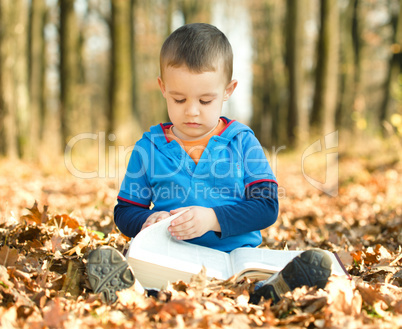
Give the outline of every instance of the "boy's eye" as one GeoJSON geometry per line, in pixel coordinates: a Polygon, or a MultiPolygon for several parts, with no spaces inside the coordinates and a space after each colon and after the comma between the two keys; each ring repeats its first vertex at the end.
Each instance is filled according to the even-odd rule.
{"type": "Polygon", "coordinates": [[[179,99],[181,100],[174,99],[175,103],[181,104],[185,102],[185,99],[179,99]]]}
{"type": "Polygon", "coordinates": [[[207,101],[200,100],[200,103],[203,105],[207,105],[211,103],[212,101],[213,100],[207,101]]]}

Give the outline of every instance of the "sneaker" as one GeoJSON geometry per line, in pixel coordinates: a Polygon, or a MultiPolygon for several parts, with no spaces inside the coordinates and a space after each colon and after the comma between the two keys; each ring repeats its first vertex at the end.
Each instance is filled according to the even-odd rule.
{"type": "Polygon", "coordinates": [[[332,261],[329,255],[324,251],[317,249],[311,249],[313,250],[304,251],[287,264],[281,271],[276,273],[266,280],[258,282],[253,293],[251,294],[249,303],[258,304],[263,296],[267,300],[271,298],[275,304],[280,300],[280,296],[288,291],[291,291],[298,287],[306,286],[313,287],[324,288],[332,271],[332,261]]]}
{"type": "Polygon", "coordinates": [[[125,258],[120,252],[113,248],[108,246],[103,246],[93,251],[88,255],[87,271],[89,282],[94,293],[103,293],[107,303],[114,303],[117,299],[116,291],[118,291],[129,288],[134,285],[135,279],[134,273],[125,258]]]}

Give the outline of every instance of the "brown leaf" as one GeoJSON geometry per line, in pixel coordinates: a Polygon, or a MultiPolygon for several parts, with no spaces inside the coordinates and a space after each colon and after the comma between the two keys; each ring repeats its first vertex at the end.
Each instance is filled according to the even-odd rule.
{"type": "Polygon", "coordinates": [[[367,265],[371,265],[376,264],[380,262],[383,264],[389,263],[392,259],[392,257],[388,250],[383,246],[379,244],[378,244],[373,248],[368,248],[363,254],[364,263],[367,265]]]}
{"type": "Polygon", "coordinates": [[[399,301],[395,304],[394,309],[395,313],[400,314],[402,314],[402,300],[399,301]]]}
{"type": "Polygon", "coordinates": [[[0,309],[0,326],[3,328],[17,328],[17,307],[15,306],[11,306],[11,307],[7,309],[5,308],[4,310],[0,309]]]}
{"type": "Polygon", "coordinates": [[[383,301],[383,302],[387,303],[387,301],[383,296],[381,293],[376,290],[371,286],[365,283],[362,283],[358,284],[357,288],[360,293],[362,297],[364,302],[371,306],[372,306],[379,301],[383,301]]]}
{"type": "Polygon", "coordinates": [[[77,220],[73,218],[72,218],[66,214],[61,214],[63,215],[56,215],[54,218],[54,220],[60,228],[67,226],[72,229],[76,229],[80,227],[80,226],[77,220]]]}
{"type": "MultiPolygon", "coordinates": [[[[4,267],[0,265],[0,300],[2,304],[6,305],[11,302],[14,306],[16,302],[21,304],[33,307],[34,303],[25,295],[24,291],[18,288],[19,284],[19,281],[17,281],[12,272],[19,271],[12,268],[8,270],[4,267]],[[13,279],[14,283],[11,282],[13,279]]],[[[0,328],[1,326],[2,322],[0,321],[0,328]]],[[[3,320],[2,319],[0,315],[0,320],[3,320]]]]}
{"type": "Polygon", "coordinates": [[[18,259],[19,255],[18,251],[17,250],[13,248],[9,248],[8,246],[4,246],[0,248],[0,265],[7,267],[10,266],[14,266],[18,259]]]}
{"type": "Polygon", "coordinates": [[[353,265],[353,262],[354,258],[351,254],[351,253],[344,250],[341,250],[337,252],[337,254],[339,257],[343,265],[347,267],[353,265]]]}
{"type": "Polygon", "coordinates": [[[9,280],[9,275],[6,268],[4,266],[0,265],[0,282],[2,282],[2,286],[4,286],[8,288],[13,287],[13,283],[10,281],[9,280]]]}
{"type": "Polygon", "coordinates": [[[161,311],[165,312],[171,315],[184,314],[192,314],[196,308],[193,301],[186,299],[179,299],[177,300],[172,300],[168,302],[168,303],[164,305],[161,311]]]}
{"type": "Polygon", "coordinates": [[[50,301],[45,307],[43,311],[44,325],[50,328],[62,328],[63,326],[63,322],[67,319],[68,315],[68,312],[64,311],[59,298],[55,298],[55,299],[50,301]]]}
{"type": "Polygon", "coordinates": [[[301,313],[303,314],[297,314],[289,316],[284,319],[279,321],[279,325],[285,325],[293,323],[300,323],[304,326],[302,327],[308,327],[310,323],[314,322],[315,318],[310,314],[306,313],[301,313]]]}
{"type": "Polygon", "coordinates": [[[357,251],[351,253],[351,257],[352,256],[354,261],[359,264],[363,261],[363,252],[361,250],[357,250],[357,251]]]}
{"type": "Polygon", "coordinates": [[[38,240],[36,239],[31,240],[33,241],[27,241],[27,245],[34,250],[37,249],[39,249],[44,247],[42,243],[38,240]]]}
{"type": "Polygon", "coordinates": [[[47,212],[48,206],[44,204],[43,210],[44,208],[43,212],[40,212],[38,208],[38,204],[36,200],[32,208],[27,208],[31,213],[32,214],[25,215],[21,217],[21,218],[25,220],[29,223],[35,223],[39,225],[48,221],[48,217],[47,212]]]}
{"type": "Polygon", "coordinates": [[[314,300],[314,302],[307,306],[304,310],[305,313],[314,313],[319,310],[327,304],[327,297],[325,296],[321,296],[323,297],[318,297],[318,298],[314,300]]]}
{"type": "Polygon", "coordinates": [[[378,260],[392,260],[392,256],[391,254],[383,245],[377,244],[374,249],[376,255],[378,260]]]}
{"type": "Polygon", "coordinates": [[[126,289],[121,291],[117,291],[116,294],[118,296],[118,300],[123,306],[128,307],[132,307],[134,306],[142,310],[147,308],[150,304],[150,300],[146,298],[145,297],[144,295],[139,293],[132,289],[126,289]]]}
{"type": "Polygon", "coordinates": [[[238,314],[228,313],[223,320],[223,324],[232,329],[246,329],[250,328],[250,319],[245,315],[247,314],[238,314]]]}
{"type": "Polygon", "coordinates": [[[250,298],[249,293],[246,291],[244,291],[243,294],[239,295],[235,300],[237,306],[248,306],[248,302],[250,298]]]}
{"type": "Polygon", "coordinates": [[[30,274],[27,273],[22,271],[15,268],[10,268],[8,271],[9,274],[12,279],[13,277],[13,279],[23,283],[26,288],[32,291],[35,291],[38,287],[37,283],[32,279],[30,274]]]}
{"type": "Polygon", "coordinates": [[[398,263],[402,258],[402,252],[400,252],[398,256],[393,260],[392,261],[390,264],[392,266],[394,266],[398,264],[398,263]]]}
{"type": "Polygon", "coordinates": [[[328,312],[334,314],[335,317],[345,315],[357,316],[361,313],[362,301],[362,297],[356,289],[354,283],[348,279],[343,277],[338,277],[332,276],[329,281],[325,289],[329,294],[329,303],[328,312]]]}
{"type": "Polygon", "coordinates": [[[57,251],[61,251],[62,249],[62,237],[61,237],[57,234],[55,235],[53,235],[51,239],[52,251],[54,254],[57,251]]]}
{"type": "Polygon", "coordinates": [[[19,319],[22,318],[25,320],[26,319],[36,310],[33,307],[25,305],[20,305],[17,310],[17,314],[19,319]]]}

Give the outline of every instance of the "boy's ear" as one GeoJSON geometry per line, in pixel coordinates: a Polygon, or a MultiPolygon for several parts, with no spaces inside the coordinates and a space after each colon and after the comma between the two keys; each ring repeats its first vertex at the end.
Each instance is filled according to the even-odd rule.
{"type": "Polygon", "coordinates": [[[158,83],[160,88],[163,95],[163,97],[167,98],[166,97],[165,95],[166,93],[165,85],[160,76],[158,78],[158,83]]]}
{"type": "Polygon", "coordinates": [[[224,101],[227,101],[233,93],[236,87],[237,87],[238,81],[236,80],[232,80],[227,86],[225,90],[224,99],[224,101]]]}

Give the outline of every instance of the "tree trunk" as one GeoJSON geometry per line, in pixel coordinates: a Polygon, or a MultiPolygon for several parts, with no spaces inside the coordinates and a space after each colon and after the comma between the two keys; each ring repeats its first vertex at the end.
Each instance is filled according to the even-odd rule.
{"type": "Polygon", "coordinates": [[[357,27],[358,22],[357,17],[357,10],[358,0],[350,0],[344,12],[340,15],[341,19],[341,47],[340,74],[340,89],[339,102],[336,117],[336,122],[337,126],[350,131],[353,127],[352,115],[356,92],[357,72],[359,68],[357,56],[358,56],[358,50],[354,49],[360,44],[354,40],[359,35],[353,32],[357,27]]]}
{"type": "Polygon", "coordinates": [[[180,0],[179,5],[184,17],[185,24],[195,23],[199,22],[203,22],[207,23],[210,22],[211,17],[210,6],[210,1],[208,0],[201,1],[195,0],[180,0]]]}
{"type": "Polygon", "coordinates": [[[14,77],[16,85],[16,94],[15,96],[17,107],[18,140],[20,155],[24,157],[29,153],[29,127],[30,123],[29,102],[28,73],[28,65],[27,61],[28,47],[27,48],[28,40],[28,6],[24,0],[14,1],[16,17],[16,34],[14,59],[15,57],[14,77]]]}
{"type": "Polygon", "coordinates": [[[79,71],[79,39],[77,19],[74,9],[74,0],[63,0],[59,2],[60,4],[60,103],[60,118],[62,145],[63,150],[73,131],[73,126],[76,122],[75,113],[78,81],[79,71]]]}
{"type": "Polygon", "coordinates": [[[309,132],[309,125],[308,110],[306,106],[303,102],[303,93],[304,77],[302,63],[304,57],[303,52],[305,36],[304,28],[306,17],[306,8],[307,4],[305,0],[288,0],[287,3],[287,63],[289,75],[289,102],[287,122],[287,134],[288,140],[291,145],[297,144],[302,145],[308,140],[309,132]]]}
{"type": "Polygon", "coordinates": [[[0,95],[1,141],[1,149],[2,153],[9,157],[15,158],[26,152],[27,141],[28,137],[26,134],[29,122],[28,115],[28,106],[29,100],[27,86],[27,67],[26,58],[27,50],[26,46],[27,42],[27,7],[25,1],[21,0],[2,0],[0,3],[0,66],[1,78],[0,87],[0,95]]]}
{"type": "MultiPolygon", "coordinates": [[[[384,94],[380,110],[379,117],[379,121],[381,125],[384,121],[388,121],[391,113],[395,110],[396,106],[396,101],[392,101],[391,92],[397,88],[393,86],[398,84],[398,77],[401,73],[402,65],[402,4],[399,2],[399,13],[395,13],[392,17],[392,23],[394,34],[392,50],[393,51],[390,58],[388,66],[388,71],[386,79],[384,86],[384,94]]],[[[384,134],[385,130],[383,125],[382,130],[384,134]]]]}
{"type": "Polygon", "coordinates": [[[251,126],[262,145],[266,147],[277,144],[286,142],[286,114],[285,110],[286,106],[283,100],[282,94],[286,84],[285,70],[283,58],[283,39],[282,35],[281,22],[283,18],[283,5],[275,0],[249,2],[251,12],[254,60],[253,58],[253,68],[252,103],[253,111],[251,121],[251,126]]]}
{"type": "Polygon", "coordinates": [[[166,5],[166,34],[165,38],[166,38],[173,32],[172,29],[173,14],[175,9],[176,9],[176,0],[166,0],[167,4],[166,5]]]}
{"type": "Polygon", "coordinates": [[[130,55],[131,63],[130,62],[132,82],[131,85],[132,90],[131,95],[132,93],[132,106],[136,117],[138,117],[138,111],[139,107],[138,98],[139,97],[138,92],[138,85],[141,81],[137,75],[136,65],[137,57],[137,49],[136,45],[137,41],[136,35],[135,20],[137,0],[131,0],[130,11],[130,19],[129,17],[130,25],[130,45],[131,51],[130,55]]]}
{"type": "Polygon", "coordinates": [[[337,0],[322,0],[321,5],[321,25],[318,44],[318,54],[317,52],[318,61],[316,71],[316,82],[312,118],[312,124],[316,129],[316,133],[322,133],[325,135],[335,130],[335,120],[336,104],[338,84],[338,72],[339,30],[339,22],[338,5],[337,0]]]}
{"type": "Polygon", "coordinates": [[[13,0],[0,1],[0,72],[1,72],[0,79],[0,133],[1,153],[11,158],[17,158],[18,154],[17,137],[17,116],[16,101],[14,97],[15,93],[15,84],[13,74],[14,60],[13,53],[15,33],[15,14],[13,10],[13,0]]]}
{"type": "Polygon", "coordinates": [[[136,87],[136,95],[138,95],[135,103],[137,107],[136,112],[139,122],[144,129],[148,129],[150,125],[154,125],[161,122],[169,121],[166,108],[166,103],[161,94],[157,81],[159,74],[159,55],[161,46],[166,38],[171,25],[171,15],[174,9],[178,10],[176,0],[171,0],[163,3],[154,0],[146,2],[137,1],[135,25],[141,33],[136,33],[136,42],[135,46],[136,58],[135,68],[136,72],[136,76],[139,82],[136,87]]]}
{"type": "Polygon", "coordinates": [[[133,105],[132,51],[132,44],[130,32],[130,25],[133,24],[132,19],[132,8],[133,2],[125,0],[111,0],[112,7],[110,27],[111,33],[111,68],[109,93],[109,109],[108,113],[109,127],[108,132],[116,135],[115,143],[131,143],[133,139],[133,133],[139,133],[139,128],[138,123],[134,120],[133,105]]]}
{"type": "Polygon", "coordinates": [[[30,105],[30,122],[29,143],[30,145],[29,158],[36,159],[38,156],[41,137],[41,131],[43,131],[43,123],[45,102],[44,101],[44,89],[45,81],[44,77],[45,69],[45,57],[44,28],[46,11],[45,0],[32,0],[31,4],[30,15],[29,42],[29,83],[30,105]]]}

